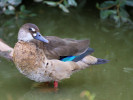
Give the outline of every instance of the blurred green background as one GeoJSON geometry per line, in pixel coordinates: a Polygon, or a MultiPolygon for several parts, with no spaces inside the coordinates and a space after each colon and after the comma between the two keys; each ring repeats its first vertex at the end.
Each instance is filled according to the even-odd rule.
{"type": "MultiPolygon", "coordinates": [[[[22,2],[15,6],[14,14],[7,14],[1,10],[0,19],[0,38],[4,40],[8,44],[13,47],[17,41],[17,34],[20,27],[24,24],[29,22],[35,24],[39,27],[42,34],[46,36],[51,35],[58,36],[62,38],[85,39],[90,39],[90,47],[95,49],[94,56],[101,58],[110,60],[110,62],[106,64],[102,65],[91,66],[90,68],[83,70],[72,75],[70,79],[62,80],[59,84],[59,89],[57,93],[51,90],[52,86],[48,87],[40,88],[36,88],[33,86],[37,83],[30,80],[20,74],[13,63],[2,58],[0,58],[0,100],[132,100],[133,98],[133,64],[132,59],[133,59],[132,55],[133,47],[132,45],[133,41],[133,27],[132,23],[128,22],[124,22],[120,21],[120,24],[113,20],[110,15],[106,20],[100,19],[100,11],[95,6],[99,4],[98,8],[103,6],[99,6],[105,1],[98,2],[98,0],[92,1],[87,0],[81,1],[83,0],[75,1],[77,5],[73,6],[66,6],[62,3],[69,12],[64,12],[63,8],[60,9],[57,4],[55,7],[46,6],[48,5],[41,3],[45,1],[42,1],[38,3],[31,0],[26,1],[16,0],[14,1],[20,1],[22,2]],[[83,3],[81,6],[81,2],[83,3]]],[[[133,12],[129,6],[129,9],[125,3],[126,10],[131,17],[133,12]]],[[[13,4],[8,3],[8,5],[14,6],[13,4]]],[[[53,1],[57,3],[59,1],[53,1]]],[[[9,1],[5,0],[3,1],[9,1]]]]}

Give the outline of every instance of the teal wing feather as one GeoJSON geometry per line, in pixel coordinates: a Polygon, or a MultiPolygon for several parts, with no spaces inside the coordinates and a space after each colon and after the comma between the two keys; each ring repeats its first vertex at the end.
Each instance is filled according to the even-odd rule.
{"type": "Polygon", "coordinates": [[[77,56],[68,56],[64,58],[60,59],[60,60],[65,62],[68,61],[72,61],[76,62],[82,59],[86,56],[92,54],[90,53],[94,52],[94,49],[90,48],[88,48],[85,52],[77,56]]]}

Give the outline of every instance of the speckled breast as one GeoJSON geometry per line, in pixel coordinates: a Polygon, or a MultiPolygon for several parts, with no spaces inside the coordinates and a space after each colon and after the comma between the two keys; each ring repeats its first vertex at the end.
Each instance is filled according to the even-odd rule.
{"type": "Polygon", "coordinates": [[[14,48],[13,59],[15,64],[17,68],[21,73],[25,75],[32,80],[34,80],[40,82],[51,80],[49,76],[48,78],[48,75],[44,75],[47,73],[45,73],[47,69],[45,69],[45,65],[46,61],[45,63],[46,58],[43,50],[37,47],[36,44],[30,42],[26,42],[20,41],[18,42],[17,42],[14,48]]]}

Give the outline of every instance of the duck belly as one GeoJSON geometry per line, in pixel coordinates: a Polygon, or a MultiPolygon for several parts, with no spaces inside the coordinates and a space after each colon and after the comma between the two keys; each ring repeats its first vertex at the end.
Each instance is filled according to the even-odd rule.
{"type": "Polygon", "coordinates": [[[39,68],[35,71],[27,72],[20,69],[20,67],[17,67],[17,68],[21,74],[22,74],[28,78],[37,82],[49,82],[54,80],[49,76],[49,72],[48,74],[44,68],[39,68]]]}

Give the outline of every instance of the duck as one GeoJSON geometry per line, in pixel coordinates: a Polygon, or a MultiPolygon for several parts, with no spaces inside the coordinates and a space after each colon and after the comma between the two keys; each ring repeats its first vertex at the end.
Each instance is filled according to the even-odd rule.
{"type": "Polygon", "coordinates": [[[18,34],[18,42],[15,44],[13,52],[13,60],[16,66],[20,73],[24,75],[28,78],[35,81],[40,83],[45,82],[54,82],[54,88],[58,88],[58,82],[59,82],[64,79],[70,78],[71,75],[76,72],[90,67],[90,65],[94,65],[107,63],[108,61],[109,60],[98,58],[90,55],[94,52],[94,49],[90,48],[89,45],[90,41],[88,40],[78,40],[67,38],[63,38],[63,39],[56,36],[42,36],[40,32],[38,27],[34,24],[30,23],[26,23],[20,27],[18,34]]]}

